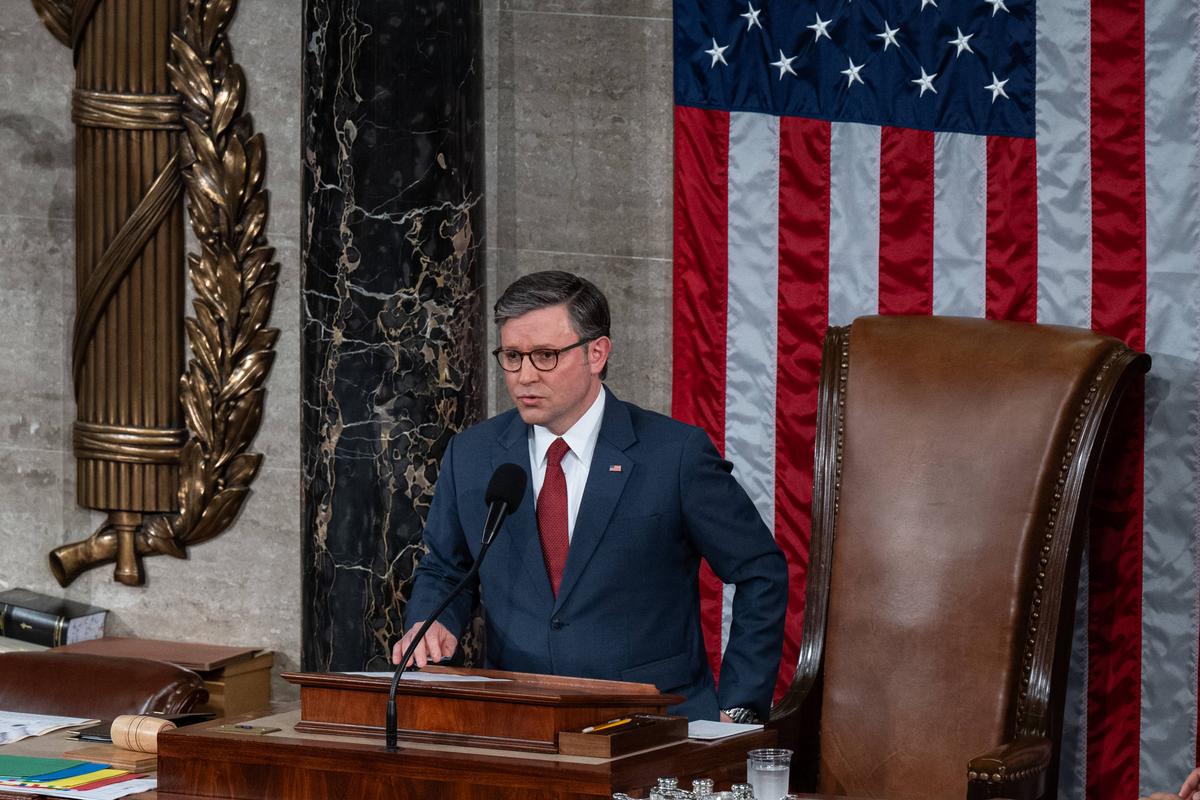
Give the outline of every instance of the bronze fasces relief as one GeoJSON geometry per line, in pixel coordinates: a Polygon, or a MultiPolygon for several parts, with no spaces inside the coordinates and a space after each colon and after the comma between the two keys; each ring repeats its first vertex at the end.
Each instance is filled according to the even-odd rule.
{"type": "Polygon", "coordinates": [[[265,235],[268,213],[265,142],[244,110],[246,82],[225,34],[237,7],[231,0],[98,0],[32,0],[51,34],[74,49],[76,74],[71,117],[76,126],[76,315],[72,346],[72,371],[77,410],[73,434],[80,505],[107,512],[107,519],[90,538],[54,549],[49,557],[50,570],[64,587],[87,569],[115,561],[114,580],[133,586],[144,582],[141,557],[160,553],[185,558],[187,547],[215,537],[230,526],[244,505],[264,457],[249,450],[262,422],[265,388],[279,331],[268,326],[279,267],[265,235]],[[191,316],[184,318],[183,195],[200,252],[186,255],[187,275],[194,294],[191,316]],[[183,369],[185,334],[190,352],[183,369]]]}

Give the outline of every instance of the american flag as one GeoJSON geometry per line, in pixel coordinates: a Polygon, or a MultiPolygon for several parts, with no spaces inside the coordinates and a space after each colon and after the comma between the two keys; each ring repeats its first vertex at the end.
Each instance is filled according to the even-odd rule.
{"type": "MultiPolygon", "coordinates": [[[[792,586],[780,689],[789,682],[798,655],[810,521],[813,440],[820,347],[825,328],[870,313],[938,313],[1066,324],[1103,330],[1154,356],[1154,369],[1109,441],[1118,454],[1098,484],[1071,667],[1059,796],[1126,800],[1153,789],[1175,789],[1196,761],[1198,603],[1197,508],[1200,281],[1200,9],[1194,0],[740,0],[675,0],[674,415],[705,427],[723,450],[789,558],[792,586]]],[[[703,612],[714,665],[727,632],[730,591],[707,577],[703,612]]]]}

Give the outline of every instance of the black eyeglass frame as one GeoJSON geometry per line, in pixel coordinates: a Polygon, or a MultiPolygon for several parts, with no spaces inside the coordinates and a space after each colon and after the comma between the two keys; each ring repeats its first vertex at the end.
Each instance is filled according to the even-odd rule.
{"type": "Polygon", "coordinates": [[[529,351],[520,351],[513,348],[497,347],[491,353],[502,370],[511,373],[519,373],[527,357],[536,371],[545,372],[552,371],[557,368],[561,354],[595,341],[595,339],[582,339],[564,348],[539,348],[529,351]],[[508,369],[501,360],[501,353],[512,352],[519,354],[521,359],[515,369],[508,369]],[[555,362],[549,367],[539,367],[533,358],[533,353],[553,353],[555,362]]]}

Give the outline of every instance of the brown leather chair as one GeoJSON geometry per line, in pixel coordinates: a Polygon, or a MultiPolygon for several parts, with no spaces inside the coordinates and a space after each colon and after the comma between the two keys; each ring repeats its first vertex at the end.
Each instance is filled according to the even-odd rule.
{"type": "Polygon", "coordinates": [[[0,654],[0,710],[104,719],[111,719],[123,714],[163,713],[170,714],[186,712],[208,700],[208,693],[201,678],[194,672],[163,662],[143,659],[41,651],[0,654]]]}
{"type": "Polygon", "coordinates": [[[1087,538],[1087,510],[1103,441],[1125,387],[1149,368],[1149,358],[1110,338],[1079,329],[971,319],[926,317],[868,317],[828,332],[824,349],[818,412],[812,536],[800,659],[793,685],[771,715],[783,743],[798,750],[792,773],[800,789],[889,800],[995,797],[1034,798],[1054,795],[1065,681],[1080,555],[1087,538]]]}

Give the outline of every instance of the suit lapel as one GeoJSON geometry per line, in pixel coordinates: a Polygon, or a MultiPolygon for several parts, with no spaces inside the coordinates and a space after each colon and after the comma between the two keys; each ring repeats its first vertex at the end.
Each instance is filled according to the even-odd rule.
{"type": "Polygon", "coordinates": [[[504,463],[513,463],[523,467],[528,478],[522,503],[504,524],[504,535],[516,559],[521,562],[536,591],[548,600],[554,597],[546,570],[536,520],[536,508],[532,480],[532,473],[529,455],[528,427],[515,412],[512,422],[497,441],[492,453],[492,470],[504,463]]]}
{"type": "Polygon", "coordinates": [[[601,540],[635,464],[624,451],[636,441],[628,408],[605,388],[607,394],[603,419],[569,549],[563,576],[555,604],[556,611],[561,607],[579,579],[601,540]]]}

